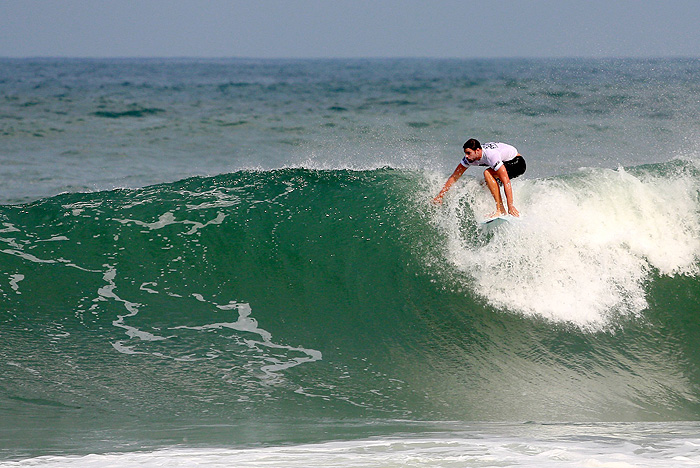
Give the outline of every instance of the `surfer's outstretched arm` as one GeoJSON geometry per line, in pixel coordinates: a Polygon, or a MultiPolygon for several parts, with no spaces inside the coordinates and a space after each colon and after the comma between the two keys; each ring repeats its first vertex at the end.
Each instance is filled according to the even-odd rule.
{"type": "Polygon", "coordinates": [[[455,182],[460,178],[467,168],[465,165],[459,164],[452,174],[448,179],[438,195],[433,199],[433,204],[438,204],[442,203],[442,199],[444,195],[455,182]]]}

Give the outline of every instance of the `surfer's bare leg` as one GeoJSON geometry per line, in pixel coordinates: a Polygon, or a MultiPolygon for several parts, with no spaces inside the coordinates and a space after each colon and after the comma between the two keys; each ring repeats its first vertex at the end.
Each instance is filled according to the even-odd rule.
{"type": "Polygon", "coordinates": [[[496,203],[496,211],[492,213],[489,217],[501,216],[506,214],[506,212],[502,199],[499,186],[496,179],[496,172],[489,168],[484,173],[484,178],[487,185],[496,203]]]}

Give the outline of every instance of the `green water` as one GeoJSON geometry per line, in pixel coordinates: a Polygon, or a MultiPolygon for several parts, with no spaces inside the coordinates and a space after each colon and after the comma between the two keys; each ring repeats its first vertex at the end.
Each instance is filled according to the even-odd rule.
{"type": "MultiPolygon", "coordinates": [[[[239,443],[305,439],[294,427],[313,426],[305,440],[352,433],[347,421],[385,426],[393,421],[647,421],[694,420],[700,416],[699,304],[697,217],[677,223],[658,241],[657,231],[675,211],[698,205],[693,165],[677,162],[624,171],[594,171],[574,177],[521,182],[523,222],[489,231],[479,230],[477,219],[488,194],[475,182],[466,181],[440,209],[427,202],[437,182],[421,173],[388,169],[368,171],[313,171],[301,169],[234,173],[130,190],[65,195],[1,209],[2,308],[0,314],[0,433],[5,446],[16,452],[101,444],[146,447],[186,440],[222,440],[239,443]],[[686,198],[669,200],[651,224],[643,225],[636,216],[648,217],[642,206],[625,213],[648,239],[648,245],[633,246],[621,233],[630,229],[621,212],[616,226],[602,223],[595,233],[570,231],[561,239],[555,225],[539,224],[535,201],[545,192],[577,200],[606,195],[610,177],[620,180],[619,197],[635,190],[655,191],[669,177],[685,182],[686,198]],[[481,292],[488,278],[476,265],[488,265],[498,245],[514,263],[497,267],[524,279],[492,295],[481,292]],[[603,289],[594,280],[602,281],[617,294],[566,302],[558,299],[556,284],[573,280],[585,298],[603,289]],[[616,265],[604,260],[610,248],[627,252],[616,265]],[[674,256],[679,251],[676,265],[654,259],[654,252],[665,247],[664,261],[674,256]],[[553,248],[538,251],[543,236],[553,248]],[[564,255],[575,273],[560,266],[564,255]]],[[[559,218],[574,224],[587,215],[582,201],[581,212],[559,218]]]]}

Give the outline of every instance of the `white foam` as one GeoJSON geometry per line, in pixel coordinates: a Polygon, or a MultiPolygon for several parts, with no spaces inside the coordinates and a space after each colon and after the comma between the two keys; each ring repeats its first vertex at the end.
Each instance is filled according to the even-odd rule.
{"type": "MultiPolygon", "coordinates": [[[[198,326],[180,326],[172,327],[171,330],[188,329],[201,331],[224,328],[251,333],[259,336],[260,340],[246,339],[242,341],[250,348],[258,349],[262,347],[300,353],[304,356],[295,357],[290,355],[282,359],[267,355],[265,359],[268,364],[262,366],[261,371],[265,373],[268,378],[277,379],[279,372],[299,365],[304,363],[317,361],[322,359],[322,353],[317,350],[278,344],[273,342],[271,333],[259,327],[256,319],[251,317],[252,309],[248,303],[238,303],[233,301],[228,304],[215,306],[223,311],[237,310],[238,316],[236,322],[220,322],[198,326]]],[[[192,294],[195,298],[203,302],[207,302],[200,294],[192,294]]]]}
{"type": "Polygon", "coordinates": [[[496,307],[584,325],[601,325],[613,313],[638,314],[647,307],[645,285],[653,270],[663,275],[697,274],[700,255],[700,228],[695,181],[689,176],[656,176],[649,174],[635,176],[621,168],[617,170],[586,170],[573,177],[542,180],[514,180],[515,203],[524,218],[519,222],[505,224],[491,230],[476,242],[472,233],[465,232],[460,219],[469,215],[465,210],[473,209],[476,217],[493,209],[493,200],[485,188],[473,180],[463,183],[446,201],[446,210],[439,210],[439,226],[446,231],[448,239],[447,258],[467,276],[470,287],[496,307]]]}
{"type": "MultiPolygon", "coordinates": [[[[118,315],[116,319],[111,322],[113,326],[124,329],[126,334],[131,338],[137,338],[143,341],[157,341],[166,340],[166,337],[159,336],[126,324],[126,319],[138,315],[141,304],[135,303],[121,298],[115,293],[116,285],[115,280],[117,273],[115,267],[108,265],[103,265],[108,269],[103,273],[103,278],[106,284],[98,289],[97,293],[98,295],[93,301],[94,303],[89,310],[93,311],[97,309],[99,302],[112,300],[122,304],[128,313],[123,315],[118,315]]],[[[133,347],[125,345],[125,341],[118,341],[111,344],[115,349],[121,353],[126,354],[141,354],[133,350],[133,347]]]]}
{"type": "Polygon", "coordinates": [[[13,290],[18,294],[22,294],[19,290],[19,282],[25,279],[25,276],[22,274],[13,274],[15,275],[10,275],[10,285],[13,290]]]}
{"type": "Polygon", "coordinates": [[[408,466],[415,467],[427,467],[515,466],[535,468],[563,467],[650,468],[698,466],[700,455],[697,436],[689,434],[689,429],[681,428],[683,434],[663,435],[626,434],[627,428],[622,427],[619,433],[608,431],[582,436],[577,434],[577,428],[573,428],[571,433],[554,436],[544,433],[536,436],[530,435],[491,434],[472,431],[461,433],[436,433],[429,435],[377,437],[371,439],[238,449],[232,448],[198,448],[176,447],[159,450],[122,453],[94,454],[82,456],[45,456],[16,461],[0,462],[0,467],[21,467],[25,466],[99,468],[109,467],[142,468],[170,466],[304,468],[314,466],[351,468],[408,466]]]}
{"type": "Polygon", "coordinates": [[[190,235],[207,226],[212,225],[220,225],[228,215],[220,212],[218,213],[216,218],[205,223],[201,223],[196,221],[184,220],[176,220],[175,215],[171,212],[167,212],[161,215],[160,214],[158,221],[151,223],[144,222],[139,220],[129,219],[122,219],[112,218],[113,220],[123,224],[128,224],[132,223],[149,229],[150,230],[158,230],[170,225],[177,224],[192,225],[192,228],[184,235],[190,235]]]}

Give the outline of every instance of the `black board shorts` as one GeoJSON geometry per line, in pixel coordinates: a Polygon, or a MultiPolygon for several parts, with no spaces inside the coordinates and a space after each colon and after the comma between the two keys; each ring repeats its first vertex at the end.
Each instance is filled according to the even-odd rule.
{"type": "Polygon", "coordinates": [[[511,179],[515,178],[523,174],[526,170],[526,163],[524,159],[520,154],[514,158],[510,160],[503,162],[509,177],[511,179]]]}

